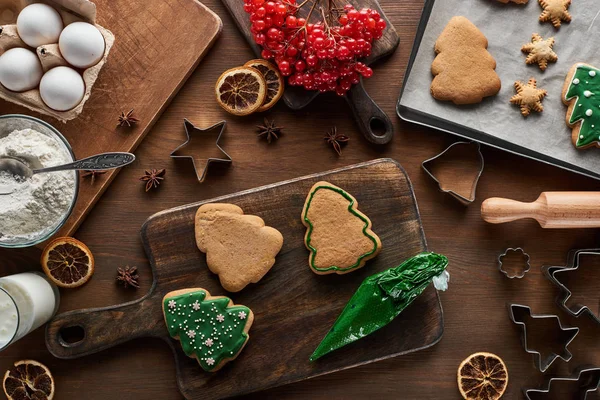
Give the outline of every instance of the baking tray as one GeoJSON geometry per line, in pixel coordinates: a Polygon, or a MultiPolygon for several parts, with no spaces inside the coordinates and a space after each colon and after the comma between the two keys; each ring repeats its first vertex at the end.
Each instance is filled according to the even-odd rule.
{"type": "MultiPolygon", "coordinates": [[[[551,119],[555,132],[548,132],[556,142],[559,138],[561,143],[552,154],[544,154],[509,140],[498,137],[486,130],[452,121],[439,115],[435,112],[429,112],[409,105],[410,93],[406,93],[407,86],[413,76],[413,71],[424,69],[429,72],[428,79],[420,83],[422,89],[427,91],[428,96],[432,77],[429,71],[435,54],[433,49],[435,40],[424,40],[428,26],[435,10],[436,0],[425,0],[421,19],[418,28],[397,105],[397,114],[403,120],[430,127],[531,159],[596,179],[600,179],[600,156],[594,149],[575,150],[571,142],[571,130],[565,122],[567,108],[562,104],[560,92],[552,91],[544,102],[546,110],[540,115],[533,115],[526,119],[521,117],[518,108],[508,103],[508,99],[514,94],[513,84],[515,80],[527,81],[531,77],[535,77],[543,88],[548,89],[545,81],[551,79],[564,83],[569,67],[578,62],[586,62],[600,67],[600,56],[573,58],[574,51],[569,48],[569,33],[576,21],[586,17],[582,14],[583,4],[576,8],[572,5],[573,22],[562,26],[560,30],[556,30],[549,24],[537,24],[536,30],[529,27],[521,29],[518,38],[520,45],[510,50],[511,56],[523,66],[509,74],[513,79],[503,78],[501,94],[481,102],[487,107],[491,105],[502,112],[506,109],[507,116],[523,118],[520,130],[528,133],[536,129],[541,117],[551,119]],[[550,65],[544,73],[535,65],[525,65],[525,55],[520,52],[521,45],[527,43],[535,31],[545,37],[554,36],[558,40],[555,48],[559,57],[559,63],[550,65]],[[431,59],[425,56],[426,62],[416,62],[422,45],[430,49],[431,59]],[[571,161],[561,156],[570,152],[571,161]],[[549,115],[549,104],[554,108],[553,114],[549,115]],[[565,57],[566,49],[572,53],[565,57]],[[558,109],[557,102],[562,106],[558,109]],[[573,151],[578,152],[573,157],[573,151]]],[[[528,13],[530,18],[537,19],[542,10],[536,0],[530,0],[526,6],[511,3],[507,5],[491,0],[437,0],[437,2],[457,3],[457,14],[470,18],[480,16],[483,8],[491,9],[499,15],[486,25],[499,24],[503,26],[512,22],[510,13],[528,13]],[[470,4],[467,12],[460,13],[464,8],[464,4],[470,4]]],[[[476,23],[491,43],[488,49],[498,62],[499,39],[487,33],[490,27],[476,23]],[[495,40],[496,48],[492,48],[495,40]]],[[[447,108],[453,108],[457,113],[468,112],[475,113],[479,105],[469,106],[456,106],[451,103],[432,100],[447,108]]],[[[600,19],[593,18],[588,30],[596,24],[596,31],[600,33],[600,19]]],[[[583,0],[579,3],[588,3],[600,12],[600,4],[591,0],[583,0]]],[[[432,27],[440,33],[452,16],[448,15],[444,24],[432,27]]],[[[499,61],[496,71],[500,74],[501,66],[499,61]]],[[[588,10],[592,14],[596,13],[592,10],[588,10]]]]}

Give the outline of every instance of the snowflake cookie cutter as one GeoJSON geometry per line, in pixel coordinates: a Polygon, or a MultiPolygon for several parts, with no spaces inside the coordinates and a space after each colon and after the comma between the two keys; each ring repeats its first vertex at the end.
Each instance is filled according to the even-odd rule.
{"type": "MultiPolygon", "coordinates": [[[[476,142],[455,142],[442,152],[435,156],[422,162],[422,168],[438,185],[440,191],[450,195],[466,206],[472,203],[475,199],[477,186],[484,169],[484,160],[480,144],[476,142]],[[449,156],[454,152],[466,151],[476,155],[474,158],[478,158],[478,166],[474,168],[470,178],[465,174],[455,174],[451,179],[439,178],[432,169],[436,163],[444,160],[444,158],[449,156]],[[470,186],[467,195],[456,187],[466,184],[470,186]]],[[[460,157],[463,161],[463,164],[467,165],[464,155],[460,157]]]]}
{"type": "Polygon", "coordinates": [[[562,267],[554,266],[544,266],[542,270],[547,279],[556,287],[560,290],[556,298],[556,302],[559,307],[569,314],[577,318],[584,314],[586,314],[597,323],[600,324],[600,316],[595,314],[588,306],[580,304],[575,304],[571,306],[566,305],[573,293],[559,279],[558,275],[569,272],[575,272],[579,269],[581,257],[587,255],[600,256],[600,249],[582,249],[572,251],[569,253],[567,265],[562,267]]]}
{"type": "Polygon", "coordinates": [[[526,352],[534,355],[534,363],[540,372],[544,373],[554,362],[558,357],[567,362],[571,361],[572,353],[568,350],[568,346],[575,338],[579,332],[579,327],[563,327],[559,317],[556,315],[539,315],[533,314],[529,306],[517,304],[509,304],[509,315],[512,322],[521,327],[521,339],[523,347],[526,352]],[[562,352],[559,354],[552,352],[542,360],[542,353],[529,347],[527,341],[527,327],[525,322],[518,317],[525,313],[534,320],[541,319],[555,319],[562,336],[562,352]]]}
{"type": "Polygon", "coordinates": [[[233,160],[220,146],[219,143],[226,127],[226,121],[222,121],[205,129],[198,128],[187,119],[184,119],[184,126],[187,138],[186,141],[171,152],[170,157],[174,159],[178,159],[182,158],[191,159],[196,173],[197,178],[200,183],[204,182],[208,171],[209,165],[212,163],[224,163],[231,164],[233,160]],[[178,155],[177,153],[189,145],[192,140],[193,142],[193,134],[204,134],[219,130],[215,145],[223,155],[222,157],[197,158],[191,155],[178,155]]]}
{"type": "Polygon", "coordinates": [[[526,400],[534,400],[539,398],[539,395],[551,394],[553,383],[561,381],[566,382],[577,382],[577,399],[583,400],[587,399],[588,394],[596,392],[600,389],[600,368],[593,367],[580,367],[569,377],[555,377],[548,379],[544,387],[536,389],[525,389],[523,390],[526,400]]]}
{"type": "Polygon", "coordinates": [[[530,258],[529,254],[524,251],[520,246],[516,248],[508,248],[501,254],[497,257],[498,263],[498,268],[500,272],[510,279],[522,279],[525,275],[531,269],[530,258]],[[522,272],[512,276],[509,272],[504,269],[503,263],[503,259],[507,256],[509,252],[519,252],[521,253],[526,266],[523,268],[522,272]]]}

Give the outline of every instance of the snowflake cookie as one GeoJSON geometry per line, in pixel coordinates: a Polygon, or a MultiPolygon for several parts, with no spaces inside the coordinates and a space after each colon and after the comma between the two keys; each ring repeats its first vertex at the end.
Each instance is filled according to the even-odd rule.
{"type": "Polygon", "coordinates": [[[185,354],[191,358],[195,358],[204,370],[210,372],[215,372],[234,359],[239,355],[249,339],[248,332],[254,320],[254,315],[248,307],[241,305],[235,305],[228,297],[220,296],[211,296],[207,290],[199,288],[174,291],[169,293],[163,298],[163,312],[168,332],[171,337],[179,341],[185,354]]]}
{"type": "Polygon", "coordinates": [[[571,0],[538,0],[543,9],[543,11],[539,18],[540,22],[551,22],[556,29],[560,28],[562,22],[571,22],[572,18],[568,10],[568,9],[571,4],[571,0]]]}
{"type": "Polygon", "coordinates": [[[515,82],[514,86],[517,93],[510,99],[510,103],[520,106],[522,115],[526,117],[532,112],[530,111],[543,112],[542,100],[547,96],[547,91],[542,89],[538,89],[535,78],[531,78],[527,84],[520,81],[515,82]]]}
{"type": "Polygon", "coordinates": [[[533,64],[537,63],[542,71],[545,71],[549,62],[556,62],[559,58],[553,50],[553,47],[555,43],[555,39],[552,37],[544,40],[538,33],[533,33],[531,42],[522,46],[522,52],[527,53],[526,64],[533,64]]]}
{"type": "Polygon", "coordinates": [[[563,87],[562,100],[568,107],[566,118],[567,125],[572,129],[572,142],[577,149],[583,149],[594,146],[600,147],[600,69],[584,63],[578,63],[572,67],[567,76],[563,87]]]}

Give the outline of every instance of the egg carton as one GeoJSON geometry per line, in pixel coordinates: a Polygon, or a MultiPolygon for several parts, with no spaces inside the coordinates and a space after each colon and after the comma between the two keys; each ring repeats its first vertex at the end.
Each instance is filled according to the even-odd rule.
{"type": "MultiPolygon", "coordinates": [[[[84,105],[91,95],[92,89],[100,72],[108,57],[110,50],[114,43],[115,37],[110,31],[96,24],[96,5],[88,0],[48,0],[43,2],[55,8],[61,16],[65,26],[73,22],[81,21],[90,23],[96,26],[104,38],[105,44],[105,50],[103,58],[95,65],[83,70],[72,67],[82,74],[85,85],[85,93],[83,99],[77,106],[70,110],[62,112],[51,109],[43,102],[38,88],[18,93],[9,90],[0,85],[0,98],[27,108],[33,111],[53,117],[63,122],[77,118],[83,110],[84,105]]],[[[0,55],[10,49],[17,47],[30,48],[19,37],[17,33],[16,20],[19,12],[29,4],[41,2],[33,0],[0,0],[0,21],[6,24],[0,26],[0,55]]],[[[61,55],[58,44],[41,45],[35,50],[45,72],[57,66],[71,66],[61,55]]]]}

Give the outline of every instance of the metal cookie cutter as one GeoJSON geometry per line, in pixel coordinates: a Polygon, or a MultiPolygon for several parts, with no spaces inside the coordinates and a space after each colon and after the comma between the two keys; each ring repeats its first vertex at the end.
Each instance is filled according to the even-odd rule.
{"type": "Polygon", "coordinates": [[[544,388],[524,390],[524,394],[527,400],[536,400],[540,398],[538,394],[542,396],[551,394],[552,386],[554,381],[577,382],[578,387],[576,399],[582,400],[586,400],[589,393],[596,392],[600,387],[600,368],[592,367],[583,367],[577,369],[571,377],[555,377],[548,380],[544,388]]]}
{"type": "Polygon", "coordinates": [[[571,361],[572,355],[566,347],[572,342],[579,332],[579,327],[564,328],[561,323],[558,315],[533,315],[530,306],[516,304],[509,304],[509,314],[512,321],[517,325],[522,326],[522,333],[521,338],[523,346],[526,352],[534,355],[534,362],[537,368],[543,373],[548,369],[557,358],[561,358],[566,362],[571,361]],[[518,317],[525,313],[533,319],[555,319],[561,332],[561,337],[563,350],[560,355],[553,352],[543,359],[541,353],[529,347],[527,343],[527,330],[526,323],[518,317]]]}
{"type": "Polygon", "coordinates": [[[187,138],[186,142],[176,148],[170,155],[171,158],[187,158],[191,159],[199,182],[203,182],[205,180],[209,165],[214,162],[225,163],[232,164],[232,158],[219,146],[219,142],[224,132],[226,125],[226,121],[222,121],[212,126],[205,129],[201,129],[192,124],[189,120],[184,119],[184,126],[187,138]],[[209,134],[214,131],[219,131],[216,141],[216,146],[224,156],[224,158],[199,158],[189,155],[177,155],[177,153],[188,145],[193,139],[192,134],[209,134]]]}
{"type": "Polygon", "coordinates": [[[517,279],[522,279],[525,275],[531,269],[530,258],[529,254],[524,251],[521,247],[516,248],[509,248],[505,250],[502,254],[498,256],[498,268],[500,272],[504,274],[507,278],[512,279],[516,278],[517,279]],[[509,252],[518,252],[522,253],[523,258],[525,261],[526,266],[520,274],[510,275],[509,272],[504,269],[503,265],[503,261],[504,257],[506,257],[509,252]]]}
{"type": "Polygon", "coordinates": [[[434,157],[422,162],[422,168],[438,185],[441,192],[449,194],[466,206],[472,203],[475,199],[477,184],[483,172],[484,166],[484,162],[479,143],[473,142],[456,142],[451,145],[441,153],[434,157]],[[435,165],[443,162],[445,158],[457,157],[459,161],[468,166],[465,154],[471,156],[474,154],[479,159],[478,166],[467,173],[462,171],[453,175],[452,180],[441,178],[445,181],[443,183],[435,173],[435,165]],[[468,188],[461,187],[461,183],[468,188]]]}
{"type": "Polygon", "coordinates": [[[571,307],[567,306],[567,302],[573,293],[562,283],[560,281],[558,276],[561,274],[577,271],[580,265],[581,256],[587,255],[600,256],[600,249],[583,249],[570,252],[568,259],[567,265],[563,267],[545,266],[542,269],[544,274],[551,283],[559,289],[559,293],[556,298],[557,305],[571,315],[575,317],[579,317],[585,313],[600,325],[600,316],[594,314],[588,306],[579,304],[572,305],[571,307]]]}

